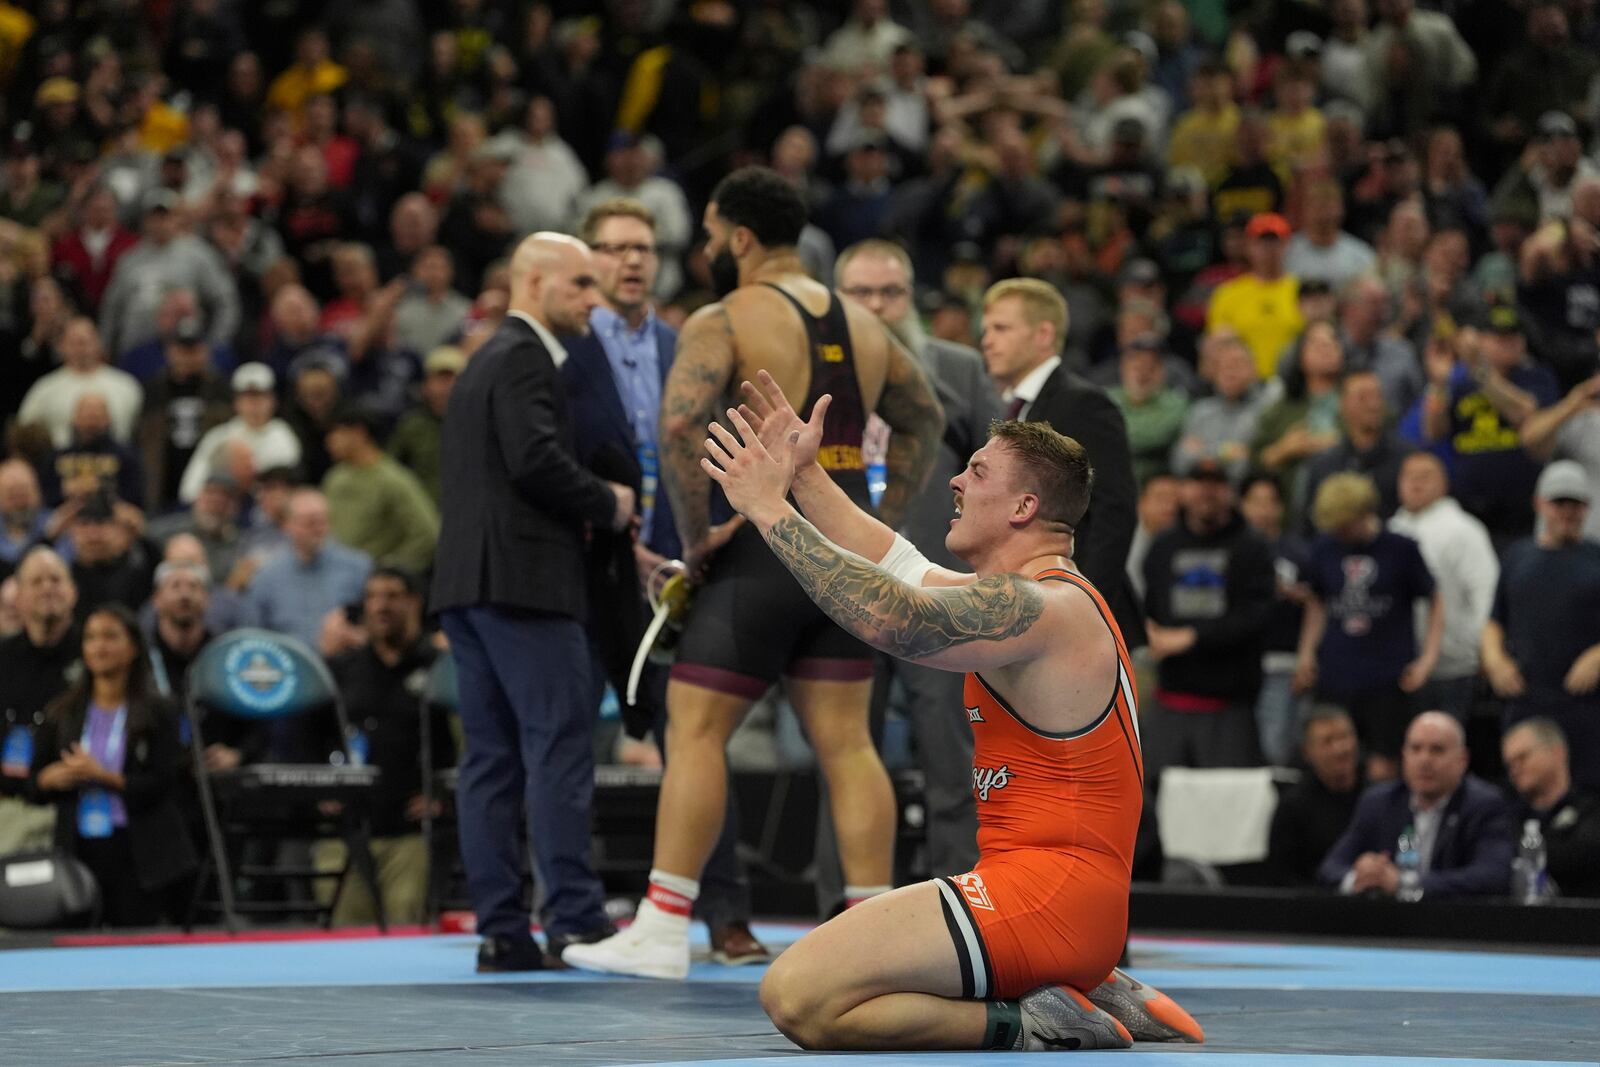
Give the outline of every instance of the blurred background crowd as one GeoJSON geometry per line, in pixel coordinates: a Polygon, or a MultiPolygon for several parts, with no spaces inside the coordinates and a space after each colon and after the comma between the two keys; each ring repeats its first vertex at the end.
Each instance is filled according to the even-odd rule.
{"type": "MultiPolygon", "coordinates": [[[[438,433],[453,381],[506,313],[509,250],[535,229],[582,233],[594,207],[630,197],[648,237],[609,252],[648,280],[654,316],[671,327],[714,297],[698,219],[712,185],[736,165],[763,162],[803,188],[812,213],[800,250],[817,277],[833,282],[840,252],[881,237],[905,250],[898,279],[855,288],[905,338],[983,347],[984,292],[1017,275],[1049,282],[1069,308],[1062,361],[1106,391],[1123,416],[1139,492],[1127,568],[1149,621],[1140,643],[1146,750],[1154,769],[1294,767],[1302,777],[1270,811],[1273,880],[1396,892],[1369,856],[1396,850],[1392,826],[1355,843],[1351,821],[1364,782],[1401,780],[1400,846],[1447,832],[1425,816],[1439,799],[1474,804],[1459,864],[1477,872],[1440,892],[1502,893],[1524,818],[1539,823],[1551,849],[1577,825],[1587,861],[1556,876],[1569,892],[1596,892],[1600,728],[1600,282],[1600,11],[1587,0],[856,0],[852,3],[757,0],[339,0],[0,0],[0,633],[0,706],[6,718],[0,853],[48,838],[54,816],[32,796],[25,739],[76,675],[86,618],[106,604],[132,612],[162,689],[181,698],[184,669],[213,637],[245,624],[293,634],[329,658],[360,722],[416,695],[406,681],[438,655],[421,596],[439,528],[438,433]],[[1441,709],[1459,726],[1411,725],[1411,712],[1441,709]]],[[[415,832],[416,721],[395,713],[382,753],[398,771],[377,833],[398,839],[415,832]]],[[[736,747],[747,767],[805,761],[779,700],[736,747]]],[[[218,768],[285,755],[246,735],[216,740],[206,758],[218,768]]],[[[892,762],[920,762],[891,712],[884,742],[892,762]]],[[[659,754],[628,741],[617,757],[650,764],[659,754]]]]}

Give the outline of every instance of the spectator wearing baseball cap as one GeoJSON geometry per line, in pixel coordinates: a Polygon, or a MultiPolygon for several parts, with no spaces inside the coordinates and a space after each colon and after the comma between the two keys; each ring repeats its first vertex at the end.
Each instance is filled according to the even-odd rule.
{"type": "Polygon", "coordinates": [[[1539,116],[1535,129],[1531,164],[1526,153],[1503,176],[1491,196],[1491,206],[1498,211],[1514,210],[1533,215],[1541,221],[1571,218],[1573,211],[1573,194],[1579,181],[1600,177],[1600,166],[1585,156],[1576,121],[1564,111],[1550,110],[1539,116]]]}
{"type": "Polygon", "coordinates": [[[1453,453],[1453,492],[1461,505],[1487,525],[1498,552],[1532,531],[1533,514],[1528,505],[1541,466],[1523,447],[1519,426],[1538,409],[1554,405],[1560,396],[1556,378],[1549,368],[1530,360],[1519,314],[1514,305],[1496,305],[1486,313],[1481,334],[1458,334],[1459,362],[1450,346],[1430,345],[1426,366],[1430,384],[1423,408],[1423,443],[1447,442],[1453,453]]]}
{"type": "Polygon", "coordinates": [[[1179,437],[1189,405],[1187,394],[1169,383],[1164,362],[1165,347],[1159,335],[1147,334],[1132,339],[1121,346],[1118,362],[1119,383],[1107,389],[1107,394],[1123,413],[1133,459],[1135,478],[1141,486],[1151,478],[1167,471],[1171,449],[1179,437]]]}
{"type": "Polygon", "coordinates": [[[59,183],[43,178],[39,154],[33,144],[22,136],[12,135],[6,141],[2,149],[4,182],[0,194],[0,217],[11,219],[23,226],[38,227],[64,202],[65,192],[59,183]]]}
{"type": "Polygon", "coordinates": [[[440,498],[440,454],[442,423],[449,397],[458,376],[465,367],[467,359],[459,347],[442,346],[429,353],[424,363],[424,374],[419,401],[403,416],[390,439],[388,448],[391,455],[415,475],[436,505],[440,498]]]}
{"type": "Polygon", "coordinates": [[[1155,538],[1144,561],[1145,603],[1149,649],[1158,663],[1154,699],[1145,703],[1145,781],[1158,788],[1164,767],[1238,767],[1259,765],[1261,758],[1254,708],[1262,677],[1262,650],[1276,590],[1271,546],[1247,524],[1237,510],[1237,480],[1230,475],[1231,460],[1211,451],[1184,453],[1177,473],[1181,479],[1179,521],[1155,538]]]}
{"type": "Polygon", "coordinates": [[[153,376],[146,388],[137,435],[146,475],[146,499],[151,512],[160,512],[177,501],[182,476],[203,433],[229,419],[231,392],[229,384],[213,367],[202,323],[195,317],[182,318],[163,344],[164,367],[153,376]]]}
{"type": "Polygon", "coordinates": [[[1250,218],[1246,230],[1248,271],[1216,288],[1208,308],[1206,323],[1208,331],[1231,326],[1251,350],[1258,376],[1264,380],[1274,375],[1281,353],[1297,338],[1306,325],[1298,305],[1298,279],[1284,271],[1285,247],[1292,231],[1286,218],[1274,212],[1260,212],[1250,218]]]}
{"type": "Polygon", "coordinates": [[[440,527],[439,511],[415,476],[381,450],[379,421],[373,414],[356,405],[347,405],[336,412],[327,435],[327,449],[334,462],[323,483],[333,535],[342,543],[368,554],[377,566],[397,567],[418,575],[430,569],[440,527]]]}
{"type": "Polygon", "coordinates": [[[301,452],[299,440],[286,422],[276,417],[275,376],[270,367],[258,362],[245,363],[235,370],[231,379],[235,417],[207,432],[196,447],[180,483],[179,498],[185,504],[196,500],[212,471],[228,471],[243,486],[247,486],[255,472],[273,467],[292,467],[299,463],[301,452]]]}
{"type": "MultiPolygon", "coordinates": [[[[1590,478],[1591,496],[1600,488],[1600,406],[1595,402],[1600,393],[1600,374],[1596,374],[1572,388],[1562,400],[1531,415],[1519,428],[1524,448],[1538,460],[1558,459],[1576,462],[1590,478]]],[[[1584,538],[1600,543],[1600,509],[1590,506],[1584,528],[1584,538]]]]}
{"type": "Polygon", "coordinates": [[[1538,716],[1554,719],[1567,735],[1574,781],[1584,786],[1600,786],[1600,699],[1594,688],[1600,673],[1600,545],[1582,538],[1586,514],[1593,506],[1593,485],[1582,467],[1573,461],[1557,460],[1544,469],[1534,491],[1540,523],[1539,533],[1510,547],[1504,557],[1493,608],[1483,635],[1483,668],[1495,692],[1506,700],[1505,726],[1538,716]]]}

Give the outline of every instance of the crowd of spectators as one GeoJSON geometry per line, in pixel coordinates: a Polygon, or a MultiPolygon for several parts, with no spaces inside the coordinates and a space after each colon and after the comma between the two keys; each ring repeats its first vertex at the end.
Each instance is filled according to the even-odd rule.
{"type": "MultiPolygon", "coordinates": [[[[163,730],[188,663],[216,635],[249,624],[292,634],[330,658],[396,768],[416,757],[375,719],[437,648],[420,594],[439,530],[439,432],[453,381],[507,313],[509,249],[538,228],[581,233],[592,210],[628,198],[649,234],[614,257],[651,265],[643,307],[671,327],[716,297],[696,218],[714,182],[738,164],[763,162],[801,187],[812,211],[799,251],[816,276],[833,281],[839,252],[882,238],[905,253],[860,260],[857,295],[920,355],[926,344],[984,347],[984,295],[996,280],[1035,278],[1066,300],[1067,329],[1053,347],[1121,411],[1140,496],[1127,571],[1149,624],[1135,628],[1150,766],[1299,765],[1305,777],[1281,807],[1272,860],[1285,878],[1392,892],[1395,834],[1435,838],[1398,814],[1469,802],[1509,863],[1514,809],[1558,834],[1595,831],[1600,749],[1600,159],[1600,13],[1577,0],[1500,4],[1367,0],[1237,5],[1198,0],[855,0],[846,8],[803,2],[292,0],[0,0],[0,632],[0,707],[6,715],[0,853],[49,836],[51,817],[33,801],[125,778],[101,701],[123,693],[135,734],[163,730]],[[25,734],[91,736],[105,768],[60,767],[25,734]],[[1396,794],[1356,809],[1361,786],[1388,781],[1396,794]],[[125,643],[157,677],[117,666],[125,643]],[[1506,773],[1507,800],[1481,783],[1506,773]]],[[[166,794],[145,789],[110,807],[114,828],[169,822],[166,794]]],[[[218,734],[206,754],[219,769],[271,756],[269,738],[218,734]]],[[[172,858],[116,907],[146,917],[186,857],[172,858]]],[[[386,798],[379,834],[407,838],[421,814],[407,789],[386,798]]],[[[384,850],[402,882],[419,867],[411,844],[384,850]]],[[[1576,867],[1563,887],[1595,884],[1576,867]]]]}

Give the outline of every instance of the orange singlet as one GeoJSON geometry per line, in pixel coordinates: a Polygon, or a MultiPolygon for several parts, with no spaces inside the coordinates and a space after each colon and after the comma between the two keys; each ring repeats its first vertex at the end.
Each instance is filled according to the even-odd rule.
{"type": "Polygon", "coordinates": [[[1132,671],[1124,641],[1105,602],[1089,582],[1074,572],[1052,568],[1035,576],[1035,580],[1072,584],[1090,598],[1113,636],[1118,663],[1117,680],[1101,715],[1082,729],[1055,735],[1030,725],[976,673],[966,675],[965,706],[975,737],[973,787],[978,809],[980,859],[972,873],[935,880],[962,970],[964,995],[978,999],[1009,999],[1044,985],[1064,984],[1088,991],[1106,978],[1120,957],[1126,937],[1132,857],[1142,804],[1142,766],[1132,671]]]}

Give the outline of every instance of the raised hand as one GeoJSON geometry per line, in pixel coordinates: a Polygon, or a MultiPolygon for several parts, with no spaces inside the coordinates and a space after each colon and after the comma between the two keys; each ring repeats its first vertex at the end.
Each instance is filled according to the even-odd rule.
{"type": "Polygon", "coordinates": [[[730,504],[740,513],[763,527],[781,516],[794,475],[793,450],[781,449],[779,456],[769,452],[750,423],[736,409],[728,409],[728,416],[738,435],[717,423],[709,425],[710,436],[705,443],[709,458],[702,458],[699,465],[722,487],[730,504]]]}
{"type": "Polygon", "coordinates": [[[825,394],[818,398],[809,421],[801,419],[769,372],[762,370],[757,374],[757,384],[746,380],[740,387],[744,399],[737,412],[754,431],[760,444],[774,457],[786,452],[793,458],[795,477],[814,464],[820,446],[826,413],[831,403],[831,395],[825,394]]]}

